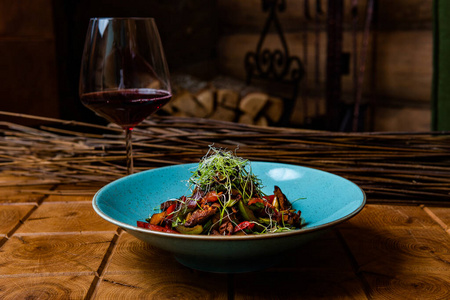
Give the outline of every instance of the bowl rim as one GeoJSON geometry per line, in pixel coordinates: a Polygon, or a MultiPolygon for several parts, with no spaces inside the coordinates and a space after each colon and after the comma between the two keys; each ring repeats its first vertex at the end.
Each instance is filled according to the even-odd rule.
{"type": "Polygon", "coordinates": [[[310,227],[275,233],[265,234],[234,235],[228,236],[206,235],[200,235],[178,234],[155,231],[131,225],[117,220],[109,216],[101,210],[97,203],[98,198],[100,194],[114,183],[121,181],[130,180],[129,178],[169,168],[175,168],[193,166],[198,165],[198,163],[192,163],[173,165],[151,169],[125,176],[115,180],[107,184],[98,190],[93,197],[92,202],[93,208],[98,215],[107,221],[118,226],[127,231],[129,230],[139,232],[151,236],[178,239],[203,241],[207,240],[216,241],[239,241],[258,240],[275,239],[305,234],[321,230],[325,230],[350,219],[359,213],[364,207],[366,205],[367,199],[366,195],[363,189],[353,182],[341,176],[329,172],[314,168],[291,164],[283,163],[260,161],[251,161],[251,164],[257,163],[272,164],[282,166],[299,167],[329,174],[340,178],[352,184],[361,191],[363,197],[360,205],[350,213],[338,219],[323,224],[310,227]]]}

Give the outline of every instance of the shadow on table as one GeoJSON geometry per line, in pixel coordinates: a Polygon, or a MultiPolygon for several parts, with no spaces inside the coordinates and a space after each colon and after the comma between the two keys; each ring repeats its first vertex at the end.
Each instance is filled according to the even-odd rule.
{"type": "Polygon", "coordinates": [[[175,284],[182,289],[185,296],[191,293],[206,296],[227,294],[230,298],[275,299],[299,299],[300,297],[334,299],[340,298],[359,299],[366,299],[371,293],[371,282],[367,282],[367,276],[388,276],[393,277],[405,267],[405,258],[401,251],[393,251],[397,239],[392,233],[381,230],[375,230],[368,227],[359,227],[349,222],[342,226],[338,226],[306,244],[301,245],[297,249],[282,255],[283,261],[271,268],[255,272],[236,274],[218,274],[192,270],[177,263],[171,254],[154,248],[128,235],[121,236],[122,240],[109,267],[110,274],[120,270],[126,264],[132,268],[134,272],[152,274],[156,276],[143,277],[139,275],[137,285],[145,289],[152,289],[156,286],[165,286],[164,295],[169,295],[171,290],[171,284],[175,284]],[[155,261],[155,257],[162,258],[155,261]],[[120,253],[124,256],[120,259],[120,253]]]}
{"type": "Polygon", "coordinates": [[[303,296],[312,299],[320,298],[331,299],[365,299],[370,292],[370,286],[366,281],[362,273],[362,267],[367,264],[380,264],[380,267],[390,266],[385,272],[396,275],[396,269],[402,267],[402,257],[384,246],[389,237],[381,231],[375,231],[369,228],[363,228],[350,224],[342,228],[338,227],[286,254],[283,262],[269,269],[258,272],[243,274],[236,274],[234,279],[235,287],[235,295],[241,297],[260,298],[298,299],[303,296]]]}

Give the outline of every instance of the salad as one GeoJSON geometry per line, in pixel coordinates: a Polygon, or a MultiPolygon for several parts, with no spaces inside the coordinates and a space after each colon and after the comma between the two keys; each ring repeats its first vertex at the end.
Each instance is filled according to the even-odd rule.
{"type": "Polygon", "coordinates": [[[291,203],[278,186],[274,186],[273,194],[269,195],[264,194],[261,189],[262,183],[251,171],[251,167],[249,161],[236,156],[233,152],[216,149],[211,146],[209,151],[201,160],[197,168],[188,180],[190,195],[168,200],[161,204],[157,212],[150,215],[145,222],[137,220],[137,226],[157,231],[186,234],[219,235],[238,235],[274,233],[298,229],[302,226],[301,212],[293,209],[291,203]]]}

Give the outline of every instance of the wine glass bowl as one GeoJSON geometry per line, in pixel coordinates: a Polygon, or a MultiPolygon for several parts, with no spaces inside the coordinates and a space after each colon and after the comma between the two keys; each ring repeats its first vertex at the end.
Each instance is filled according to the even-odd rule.
{"type": "Polygon", "coordinates": [[[81,102],[87,107],[103,118],[120,126],[125,130],[127,143],[127,168],[129,174],[133,172],[131,138],[131,130],[146,118],[158,110],[172,98],[169,72],[157,27],[153,18],[92,18],[89,23],[81,67],[79,91],[81,102]]]}
{"type": "Polygon", "coordinates": [[[99,115],[109,121],[119,125],[126,130],[133,128],[154,112],[161,108],[165,104],[169,101],[171,97],[170,93],[151,89],[128,89],[124,90],[119,90],[100,92],[89,93],[81,96],[82,103],[87,107],[94,111],[99,115]]]}

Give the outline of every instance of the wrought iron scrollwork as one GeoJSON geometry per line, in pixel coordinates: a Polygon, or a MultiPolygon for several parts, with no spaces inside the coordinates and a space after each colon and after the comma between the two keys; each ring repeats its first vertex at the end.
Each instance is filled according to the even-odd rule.
{"type": "MultiPolygon", "coordinates": [[[[268,12],[268,16],[264,26],[259,40],[255,52],[250,52],[245,55],[245,66],[247,77],[247,83],[251,82],[252,78],[271,79],[277,81],[283,81],[298,85],[305,72],[302,62],[297,56],[290,56],[289,50],[276,12],[283,12],[286,8],[286,0],[262,0],[262,7],[263,11],[268,12]],[[281,49],[272,50],[268,49],[263,49],[264,42],[272,26],[273,26],[280,40],[281,45],[281,49]]],[[[293,96],[295,100],[296,95],[293,96]]]]}

